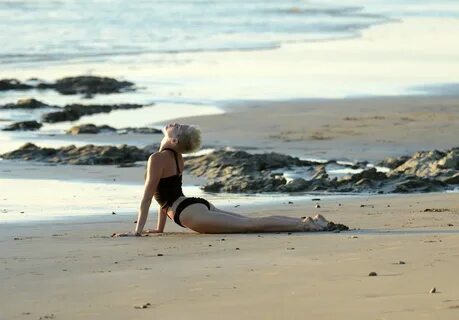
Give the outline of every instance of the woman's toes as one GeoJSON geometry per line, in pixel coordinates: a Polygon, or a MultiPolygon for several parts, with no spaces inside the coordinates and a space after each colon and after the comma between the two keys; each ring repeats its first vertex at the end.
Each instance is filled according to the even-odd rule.
{"type": "Polygon", "coordinates": [[[325,228],[321,226],[316,223],[315,220],[310,217],[308,217],[304,219],[303,222],[304,231],[320,231],[324,229],[325,228]]]}
{"type": "Polygon", "coordinates": [[[326,228],[328,226],[329,222],[325,217],[319,214],[318,214],[312,219],[314,220],[316,224],[320,225],[322,228],[326,228]]]}

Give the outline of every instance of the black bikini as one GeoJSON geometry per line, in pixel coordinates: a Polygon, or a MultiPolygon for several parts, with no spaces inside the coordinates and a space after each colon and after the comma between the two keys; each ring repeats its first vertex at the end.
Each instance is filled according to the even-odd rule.
{"type": "MultiPolygon", "coordinates": [[[[177,154],[174,149],[166,148],[162,150],[168,150],[173,152],[175,158],[177,170],[177,174],[166,178],[161,178],[158,184],[154,197],[160,205],[162,209],[167,209],[172,206],[175,201],[181,196],[184,196],[182,189],[182,175],[181,175],[178,161],[177,154]]],[[[210,205],[208,201],[202,198],[190,197],[180,202],[175,211],[174,216],[174,222],[181,226],[185,228],[180,222],[179,217],[182,211],[188,206],[195,203],[200,203],[205,204],[210,211],[210,205]]]]}

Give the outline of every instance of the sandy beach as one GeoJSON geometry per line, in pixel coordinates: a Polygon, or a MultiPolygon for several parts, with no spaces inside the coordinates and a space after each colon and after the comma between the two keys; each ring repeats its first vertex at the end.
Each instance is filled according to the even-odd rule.
{"type": "Polygon", "coordinates": [[[181,229],[169,221],[164,234],[139,238],[110,238],[111,233],[132,228],[134,218],[112,216],[84,221],[51,223],[0,225],[2,262],[0,298],[2,302],[1,319],[124,319],[128,318],[147,319],[160,317],[166,319],[235,319],[300,319],[312,317],[322,319],[352,318],[359,319],[456,319],[459,306],[458,284],[454,275],[459,264],[458,243],[459,207],[456,194],[430,194],[423,195],[358,197],[338,200],[321,198],[319,210],[314,207],[315,202],[281,203],[265,208],[239,207],[232,210],[257,216],[271,214],[294,215],[321,213],[334,220],[345,223],[358,230],[339,233],[285,233],[233,235],[201,235],[181,229]],[[437,212],[423,212],[427,209],[442,209],[437,212]],[[144,310],[134,307],[149,304],[144,310]],[[376,272],[377,276],[369,277],[369,272],[376,272]],[[428,293],[435,287],[437,293],[428,293]]]}
{"type": "MultiPolygon", "coordinates": [[[[298,216],[320,213],[334,221],[345,223],[355,230],[339,233],[283,233],[232,235],[200,235],[168,222],[164,234],[140,238],[110,238],[111,233],[132,230],[136,216],[134,208],[131,215],[110,215],[35,223],[20,222],[0,224],[2,263],[0,299],[2,303],[1,319],[77,319],[124,318],[209,319],[217,317],[224,319],[301,319],[307,317],[326,319],[346,318],[365,319],[457,319],[459,307],[459,291],[454,275],[459,263],[458,248],[459,200],[457,192],[426,194],[340,197],[316,195],[321,201],[313,201],[299,196],[291,203],[280,200],[269,205],[227,202],[222,208],[256,216],[275,214],[298,216]],[[369,272],[377,272],[377,277],[370,277],[369,272]],[[437,293],[428,293],[435,287],[437,293]]],[[[255,152],[278,151],[306,157],[352,159],[376,161],[390,155],[399,155],[419,149],[454,147],[458,120],[457,99],[445,97],[409,97],[271,103],[251,105],[243,109],[235,105],[225,114],[182,119],[182,122],[198,124],[203,130],[205,143],[251,149],[255,152]]],[[[27,163],[21,168],[4,161],[2,165],[4,179],[41,179],[58,176],[62,180],[81,180],[108,183],[129,183],[141,189],[142,165],[130,169],[99,166],[50,166],[27,163]]],[[[2,199],[4,205],[20,211],[22,206],[11,199],[2,199]]],[[[147,224],[154,228],[156,216],[153,209],[147,224]]],[[[67,199],[58,197],[54,204],[65,208],[67,199]]],[[[117,202],[112,194],[105,201],[117,202]]],[[[84,209],[90,202],[83,202],[79,206],[84,209]]],[[[191,178],[187,183],[199,183],[191,178]]],[[[135,206],[135,198],[129,204],[135,206]]]]}
{"type": "MultiPolygon", "coordinates": [[[[459,22],[459,6],[451,0],[337,1],[188,1],[171,4],[163,1],[18,1],[0,2],[0,26],[9,31],[0,33],[0,130],[0,320],[47,319],[191,319],[293,319],[455,320],[459,318],[459,165],[459,69],[457,33],[459,22]],[[205,197],[221,209],[256,217],[278,215],[299,217],[319,214],[351,228],[345,232],[264,233],[242,234],[199,234],[167,221],[164,233],[141,237],[111,237],[112,233],[133,231],[142,194],[146,160],[163,138],[157,130],[174,121],[199,126],[202,131],[202,154],[186,161],[182,188],[187,196],[205,197]],[[410,157],[419,150],[431,151],[410,162],[410,157]],[[91,124],[92,134],[77,131],[91,124]],[[400,158],[382,163],[388,156],[400,158]],[[258,155],[274,152],[282,155],[258,155]]],[[[152,204],[146,228],[156,228],[156,203],[152,204]]]]}

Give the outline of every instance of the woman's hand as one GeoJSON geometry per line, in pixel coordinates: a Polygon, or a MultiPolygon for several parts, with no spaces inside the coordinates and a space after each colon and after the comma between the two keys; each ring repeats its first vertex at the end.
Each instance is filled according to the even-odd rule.
{"type": "Polygon", "coordinates": [[[149,234],[162,233],[160,232],[156,229],[145,229],[143,232],[143,233],[148,234],[149,234]]]}

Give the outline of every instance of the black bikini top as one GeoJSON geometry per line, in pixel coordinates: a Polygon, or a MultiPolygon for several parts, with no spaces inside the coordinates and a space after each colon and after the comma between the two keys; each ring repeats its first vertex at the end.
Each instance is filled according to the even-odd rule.
{"type": "Polygon", "coordinates": [[[158,184],[157,189],[154,195],[155,199],[162,208],[170,207],[180,196],[184,196],[182,189],[182,177],[179,166],[177,154],[175,150],[168,148],[162,150],[168,150],[173,152],[174,154],[176,165],[177,170],[177,174],[169,177],[161,178],[158,184]]]}

